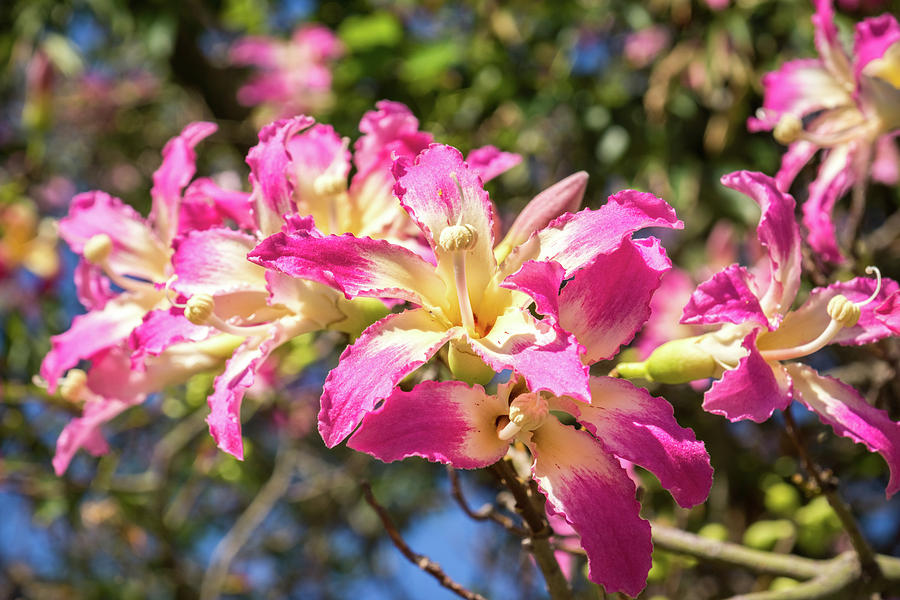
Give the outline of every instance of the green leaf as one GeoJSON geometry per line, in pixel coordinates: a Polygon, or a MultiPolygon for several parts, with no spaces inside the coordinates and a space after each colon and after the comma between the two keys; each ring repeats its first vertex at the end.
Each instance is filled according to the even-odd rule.
{"type": "Polygon", "coordinates": [[[386,12],[377,12],[370,15],[360,16],[350,16],[343,21],[338,30],[338,36],[349,49],[359,51],[381,46],[393,47],[399,44],[403,36],[402,26],[393,14],[386,12]]]}

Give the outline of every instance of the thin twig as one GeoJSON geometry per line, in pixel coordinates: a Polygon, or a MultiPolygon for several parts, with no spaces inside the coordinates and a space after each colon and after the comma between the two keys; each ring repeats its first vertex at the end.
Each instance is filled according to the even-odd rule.
{"type": "Polygon", "coordinates": [[[378,503],[373,494],[369,482],[362,482],[362,488],[366,502],[374,509],[382,522],[384,528],[394,545],[409,561],[436,579],[440,585],[450,590],[459,596],[468,600],[486,600],[483,596],[467,589],[449,577],[438,564],[427,557],[412,551],[403,539],[385,508],[378,503]]]}
{"type": "Polygon", "coordinates": [[[493,505],[487,504],[477,511],[473,511],[468,504],[463,494],[460,484],[458,475],[453,467],[448,467],[448,473],[451,484],[451,495],[466,515],[474,520],[481,521],[489,520],[497,523],[518,537],[526,537],[530,533],[517,525],[514,520],[503,514],[497,511],[493,505]]]}
{"type": "Polygon", "coordinates": [[[200,600],[213,600],[219,596],[223,582],[228,573],[232,561],[240,550],[246,543],[253,532],[262,522],[280,498],[284,496],[291,482],[297,458],[297,451],[290,449],[281,449],[276,457],[275,465],[271,476],[247,508],[240,516],[229,531],[216,547],[201,584],[200,600]]]}
{"type": "Polygon", "coordinates": [[[545,516],[543,506],[538,510],[529,489],[519,479],[511,465],[504,459],[488,468],[511,492],[516,502],[516,510],[522,517],[531,531],[528,537],[523,540],[523,544],[532,554],[544,577],[548,593],[553,600],[568,600],[573,596],[569,584],[559,565],[549,540],[552,531],[545,516]]]}
{"type": "Polygon", "coordinates": [[[797,451],[804,467],[839,518],[850,539],[852,545],[857,555],[864,575],[871,581],[876,581],[881,575],[874,551],[864,537],[850,509],[837,492],[837,485],[836,478],[831,474],[825,474],[811,458],[806,448],[792,415],[790,405],[783,412],[787,432],[797,451]]]}

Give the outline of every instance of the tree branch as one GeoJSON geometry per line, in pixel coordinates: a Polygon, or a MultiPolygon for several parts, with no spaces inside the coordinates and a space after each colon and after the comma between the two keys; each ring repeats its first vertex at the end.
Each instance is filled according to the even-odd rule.
{"type": "Polygon", "coordinates": [[[477,511],[473,511],[469,506],[463,494],[460,484],[458,475],[455,469],[448,467],[448,473],[451,484],[451,495],[466,515],[474,520],[481,521],[489,520],[497,523],[518,537],[527,537],[530,533],[517,525],[514,520],[497,511],[493,505],[487,504],[477,511]]]}
{"type": "Polygon", "coordinates": [[[395,546],[409,561],[436,579],[440,585],[450,590],[466,600],[487,600],[483,596],[467,589],[449,577],[438,564],[427,557],[412,551],[403,539],[385,508],[378,503],[373,494],[369,482],[362,482],[362,488],[366,502],[376,511],[388,535],[395,546]]]}

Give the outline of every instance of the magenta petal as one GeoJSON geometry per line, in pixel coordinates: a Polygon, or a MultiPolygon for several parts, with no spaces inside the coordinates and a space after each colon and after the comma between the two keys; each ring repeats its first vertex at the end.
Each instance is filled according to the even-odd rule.
{"type": "Polygon", "coordinates": [[[674,211],[665,201],[651,194],[628,190],[615,193],[599,210],[587,209],[575,214],[566,214],[554,221],[523,245],[517,254],[528,254],[534,252],[534,245],[539,244],[538,260],[556,260],[566,269],[566,278],[571,277],[577,270],[589,265],[599,256],[611,253],[617,249],[636,231],[650,227],[683,228],[683,223],[676,218],[674,211]]]}
{"type": "Polygon", "coordinates": [[[366,414],[359,428],[348,441],[348,447],[367,453],[385,462],[390,462],[416,456],[466,469],[481,468],[495,463],[505,455],[510,443],[499,439],[496,426],[498,417],[508,414],[508,406],[503,400],[485,393],[481,386],[470,387],[459,381],[438,382],[427,381],[418,385],[410,392],[395,390],[378,409],[366,414]]]}
{"type": "Polygon", "coordinates": [[[162,240],[168,244],[173,238],[178,227],[177,220],[182,191],[195,174],[196,155],[193,148],[202,140],[216,131],[217,125],[207,122],[195,122],[187,125],[180,135],[169,140],[162,151],[163,160],[161,165],[154,173],[151,194],[153,204],[150,215],[150,220],[162,240]]]}
{"type": "Polygon", "coordinates": [[[112,249],[108,259],[109,266],[118,274],[126,274],[152,281],[163,281],[167,278],[168,250],[139,214],[119,199],[98,190],[77,195],[72,199],[69,214],[59,222],[60,235],[76,253],[83,254],[84,245],[95,235],[105,234],[112,240],[112,249]]]}
{"type": "Polygon", "coordinates": [[[281,215],[294,212],[293,189],[288,170],[292,161],[287,149],[288,142],[295,133],[311,126],[314,122],[311,117],[298,116],[291,119],[277,121],[266,126],[259,132],[259,143],[249,150],[246,161],[250,169],[250,182],[253,190],[251,198],[259,229],[265,234],[271,234],[281,229],[281,215]]]}
{"type": "Polygon", "coordinates": [[[854,77],[858,81],[862,71],[871,61],[881,58],[892,45],[900,41],[900,26],[894,16],[889,14],[884,14],[877,17],[868,18],[857,24],[855,33],[854,48],[855,59],[854,64],[854,77]]]}
{"type": "Polygon", "coordinates": [[[884,135],[878,138],[871,168],[871,176],[874,181],[890,186],[896,186],[900,179],[900,152],[897,147],[896,134],[892,135],[884,135]]]}
{"type": "Polygon", "coordinates": [[[56,388],[57,379],[67,370],[77,365],[80,360],[87,359],[100,351],[115,345],[126,338],[142,321],[144,316],[159,299],[156,295],[142,296],[129,293],[125,293],[106,303],[103,309],[74,317],[71,328],[65,332],[51,338],[51,349],[42,361],[40,375],[48,382],[48,390],[52,393],[56,388]]]}
{"type": "Polygon", "coordinates": [[[852,101],[848,92],[819,59],[799,59],[785,62],[777,71],[770,72],[763,76],[764,99],[760,117],[752,118],[748,121],[749,131],[756,131],[773,129],[783,114],[789,113],[799,118],[820,110],[846,105],[852,101]]]}
{"type": "Polygon", "coordinates": [[[773,179],[761,173],[746,171],[740,171],[723,176],[721,180],[723,184],[744,194],[756,201],[762,211],[757,231],[758,238],[768,252],[771,265],[769,286],[761,301],[763,311],[770,315],[773,311],[783,314],[790,309],[800,285],[801,271],[801,241],[799,228],[795,215],[795,202],[792,196],[779,190],[773,179]]]}
{"type": "Polygon", "coordinates": [[[107,302],[118,295],[112,291],[109,279],[103,275],[102,269],[82,259],[75,268],[73,277],[78,298],[82,305],[89,310],[101,310],[107,302]]]}
{"type": "Polygon", "coordinates": [[[777,377],[773,369],[782,370],[780,365],[772,366],[764,360],[755,346],[755,340],[758,332],[754,331],[744,339],[742,345],[749,353],[739,361],[738,367],[725,371],[721,379],[715,382],[704,396],[703,409],[708,412],[724,416],[733,422],[748,419],[758,423],[767,420],[775,410],[782,410],[791,402],[792,392],[789,380],[782,375],[777,377]]]}
{"type": "Polygon", "coordinates": [[[888,464],[891,474],[886,491],[888,498],[900,489],[900,423],[894,422],[885,411],[872,406],[853,388],[834,378],[821,375],[806,365],[788,362],[784,367],[790,375],[799,400],[818,415],[823,423],[830,425],[837,434],[864,445],[871,451],[880,453],[888,464]]]}
{"type": "MultiPolygon", "coordinates": [[[[827,313],[827,306],[830,300],[838,295],[842,295],[852,302],[861,303],[867,299],[874,293],[877,284],[875,279],[862,277],[813,289],[804,304],[787,315],[778,330],[766,335],[764,348],[791,347],[814,340],[828,325],[831,320],[827,313]]],[[[892,330],[877,314],[876,309],[898,290],[898,284],[891,279],[883,278],[881,289],[873,301],[861,307],[859,321],[852,327],[844,327],[833,338],[832,343],[839,343],[845,345],[859,345],[871,343],[892,335],[892,330]]]]}
{"type": "Polygon", "coordinates": [[[400,380],[430,359],[448,340],[457,335],[456,329],[447,329],[424,309],[416,309],[389,316],[367,328],[357,339],[355,343],[344,350],[337,365],[327,376],[324,386],[319,417],[319,431],[328,448],[337,445],[354,430],[366,414],[372,410],[379,401],[390,395],[400,380]]]}
{"type": "Polygon", "coordinates": [[[315,180],[324,175],[346,182],[350,167],[350,153],[344,146],[342,140],[329,125],[317,124],[287,140],[287,149],[291,159],[290,171],[294,188],[294,197],[300,213],[313,215],[321,229],[328,227],[334,198],[331,194],[322,194],[316,191],[315,180]]]}
{"type": "Polygon", "coordinates": [[[393,161],[392,153],[399,157],[415,157],[433,141],[431,134],[419,131],[419,122],[407,106],[397,102],[383,100],[376,103],[376,110],[367,112],[360,121],[359,129],[364,134],[355,142],[353,160],[359,174],[354,179],[366,177],[372,169],[390,169],[393,161]]]}
{"type": "Polygon", "coordinates": [[[185,191],[180,207],[178,223],[178,233],[183,235],[192,230],[208,229],[224,225],[227,219],[233,220],[241,230],[255,231],[255,221],[252,213],[249,194],[241,191],[224,189],[208,178],[198,178],[191,183],[185,191]]]}
{"type": "Polygon", "coordinates": [[[240,290],[257,290],[265,292],[265,270],[247,260],[247,255],[254,247],[256,240],[253,236],[226,228],[211,229],[191,232],[176,241],[176,249],[172,261],[177,278],[171,287],[187,295],[202,293],[213,295],[240,290]]]}
{"type": "Polygon", "coordinates": [[[815,34],[815,44],[821,59],[828,70],[836,80],[849,83],[853,80],[848,57],[840,40],[838,31],[834,21],[834,14],[832,0],[814,0],[816,11],[812,18],[815,34]]]}
{"type": "Polygon", "coordinates": [[[894,335],[900,335],[900,292],[896,292],[892,294],[877,307],[874,312],[877,319],[883,323],[894,335]]]}
{"type": "Polygon", "coordinates": [[[131,405],[119,400],[96,397],[85,404],[82,416],[73,419],[64,427],[57,440],[55,453],[52,462],[56,474],[60,476],[65,472],[75,454],[80,448],[84,448],[94,456],[105,454],[110,449],[100,430],[100,426],[114,418],[131,405]]]}
{"type": "Polygon", "coordinates": [[[548,316],[558,323],[560,310],[559,303],[560,290],[565,274],[564,268],[555,261],[542,262],[534,261],[528,261],[515,273],[509,276],[501,283],[501,287],[518,290],[527,294],[535,301],[535,307],[538,314],[548,316]]]}
{"type": "Polygon", "coordinates": [[[139,369],[143,367],[143,360],[148,356],[157,356],[170,346],[176,343],[188,341],[195,342],[201,341],[209,337],[215,331],[209,327],[195,325],[184,317],[181,310],[173,308],[168,310],[154,310],[146,314],[142,323],[130,333],[129,344],[134,351],[132,355],[132,369],[139,369]]]}
{"type": "Polygon", "coordinates": [[[519,164],[522,160],[521,155],[502,151],[492,145],[488,145],[471,151],[465,159],[471,169],[472,169],[480,176],[482,181],[486,182],[496,177],[519,164]]]}
{"type": "Polygon", "coordinates": [[[737,324],[748,322],[755,322],[762,326],[770,328],[768,319],[762,309],[756,295],[750,287],[751,276],[745,268],[738,265],[731,265],[698,286],[685,307],[681,323],[690,324],[711,324],[727,322],[737,324]]]}
{"type": "Polygon", "coordinates": [[[637,387],[628,381],[606,377],[591,377],[591,404],[571,403],[578,409],[577,420],[601,441],[602,445],[618,457],[640,465],[655,474],[664,488],[668,489],[683,508],[697,505],[706,499],[712,484],[713,471],[703,442],[697,440],[692,430],[680,427],[675,419],[672,406],[664,399],[651,396],[646,390],[637,387]]]}
{"type": "Polygon", "coordinates": [[[347,298],[363,296],[403,299],[418,304],[442,306],[446,295],[444,283],[436,273],[432,265],[405,248],[385,241],[354,237],[350,234],[322,236],[299,231],[292,234],[278,233],[264,240],[249,255],[250,260],[260,265],[295,277],[313,280],[343,292],[347,298]]]}
{"type": "Polygon", "coordinates": [[[635,597],[644,588],[651,563],[652,546],[649,523],[639,517],[640,506],[635,497],[635,486],[615,457],[610,454],[588,433],[562,425],[553,417],[534,432],[530,447],[535,458],[532,472],[551,509],[565,517],[580,536],[582,546],[588,556],[589,580],[604,586],[608,592],[621,591],[635,597]]]}
{"type": "Polygon", "coordinates": [[[511,309],[498,318],[487,336],[469,340],[473,351],[497,373],[510,368],[524,378],[530,390],[534,392],[546,390],[557,396],[570,396],[589,403],[588,370],[581,360],[583,348],[572,335],[562,331],[546,319],[539,321],[523,309],[511,309]]]}
{"type": "Polygon", "coordinates": [[[803,217],[802,221],[808,232],[807,240],[811,248],[820,255],[823,260],[835,263],[843,262],[844,258],[838,246],[832,214],[836,201],[851,188],[856,178],[853,169],[856,144],[850,143],[830,149],[823,160],[816,179],[809,185],[809,196],[802,206],[803,217]]]}
{"type": "Polygon", "coordinates": [[[257,370],[279,342],[273,337],[262,341],[250,337],[226,363],[225,370],[215,379],[213,392],[207,399],[210,410],[207,420],[211,434],[220,449],[234,456],[239,460],[243,460],[243,447],[241,433],[241,404],[246,391],[254,382],[257,370]]]}
{"type": "Polygon", "coordinates": [[[790,144],[781,159],[781,165],[779,170],[775,177],[776,184],[779,190],[785,192],[789,191],[796,177],[818,151],[819,147],[809,142],[801,140],[790,144]]]}
{"type": "Polygon", "coordinates": [[[613,253],[600,257],[590,266],[576,273],[574,278],[567,282],[560,295],[560,326],[566,331],[574,333],[579,342],[586,348],[585,361],[590,363],[610,358],[616,354],[620,346],[631,341],[635,334],[650,316],[650,302],[662,278],[672,265],[657,238],[647,238],[624,244],[613,253]]]}

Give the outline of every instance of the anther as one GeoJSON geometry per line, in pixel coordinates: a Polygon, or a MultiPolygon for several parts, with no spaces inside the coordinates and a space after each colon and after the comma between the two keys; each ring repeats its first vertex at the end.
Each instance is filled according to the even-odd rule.
{"type": "Polygon", "coordinates": [[[196,325],[203,325],[207,324],[213,314],[214,304],[214,300],[212,296],[208,294],[194,294],[187,302],[184,312],[185,317],[192,323],[196,325]]]}
{"type": "Polygon", "coordinates": [[[90,263],[96,265],[102,265],[108,258],[113,248],[113,244],[111,238],[106,234],[101,233],[93,236],[86,242],[83,248],[83,254],[85,259],[90,263]]]}
{"type": "Polygon", "coordinates": [[[858,321],[861,314],[860,305],[854,303],[841,294],[830,299],[827,306],[826,310],[829,317],[840,324],[843,327],[853,327],[858,321]]]}
{"type": "Polygon", "coordinates": [[[439,245],[442,249],[452,252],[461,250],[465,251],[474,248],[477,242],[477,232],[473,225],[451,225],[443,229],[440,234],[439,241],[439,245]]]}
{"type": "Polygon", "coordinates": [[[338,175],[326,171],[315,179],[313,183],[313,189],[316,194],[322,196],[328,196],[340,193],[346,190],[346,179],[338,175]]]}
{"type": "Polygon", "coordinates": [[[790,113],[785,113],[779,120],[773,131],[773,136],[775,140],[782,144],[787,145],[791,144],[799,138],[803,129],[802,121],[796,116],[790,113]]]}
{"type": "Polygon", "coordinates": [[[61,381],[59,387],[60,396],[64,399],[70,402],[77,402],[81,400],[87,384],[87,375],[82,369],[70,369],[66,375],[61,381]]]}
{"type": "Polygon", "coordinates": [[[510,440],[522,431],[532,431],[538,428],[545,422],[549,415],[549,408],[546,399],[536,393],[527,393],[516,397],[510,404],[509,413],[510,422],[497,434],[501,440],[510,440]]]}

